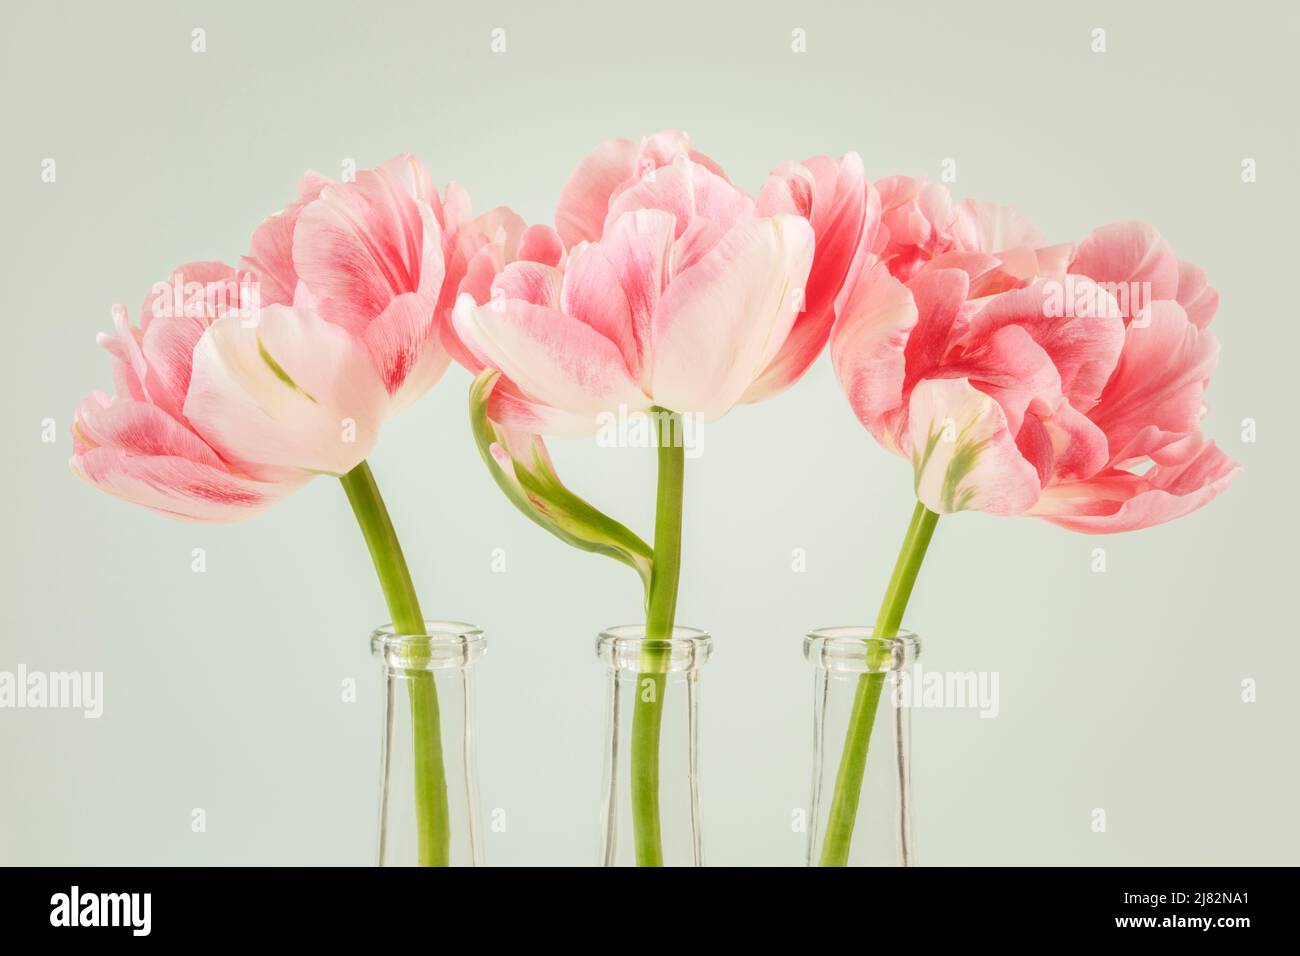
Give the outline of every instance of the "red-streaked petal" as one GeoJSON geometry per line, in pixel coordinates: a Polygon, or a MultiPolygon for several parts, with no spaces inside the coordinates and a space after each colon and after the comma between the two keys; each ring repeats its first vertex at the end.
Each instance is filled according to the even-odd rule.
{"type": "Polygon", "coordinates": [[[1181,517],[1205,505],[1223,491],[1241,473],[1241,466],[1229,458],[1213,443],[1196,436],[1196,441],[1185,444],[1185,456],[1179,461],[1155,465],[1142,476],[1112,469],[1087,481],[1062,484],[1047,490],[1032,513],[1067,529],[1092,534],[1114,533],[1142,529],[1181,517]]]}
{"type": "Polygon", "coordinates": [[[119,448],[99,447],[73,457],[70,463],[71,470],[86,482],[115,497],[159,511],[171,517],[200,522],[234,522],[253,516],[296,489],[303,482],[267,483],[238,477],[220,468],[180,457],[168,456],[136,457],[119,448]]]}
{"type": "Polygon", "coordinates": [[[433,386],[449,364],[449,357],[438,335],[432,305],[428,299],[415,293],[406,293],[396,297],[379,317],[366,328],[364,340],[376,369],[394,403],[387,414],[396,413],[433,386]]]}
{"type": "Polygon", "coordinates": [[[359,172],[355,182],[330,185],[303,210],[294,233],[293,258],[299,275],[317,297],[321,316],[358,334],[401,293],[420,292],[436,302],[444,277],[441,229],[430,205],[411,195],[403,177],[386,167],[359,172]]]}

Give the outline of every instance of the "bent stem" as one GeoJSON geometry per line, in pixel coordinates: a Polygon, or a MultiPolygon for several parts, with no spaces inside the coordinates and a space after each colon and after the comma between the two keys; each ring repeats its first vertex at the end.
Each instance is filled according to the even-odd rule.
{"type": "MultiPolygon", "coordinates": [[[[859,677],[843,749],[838,767],[820,860],[820,866],[846,866],[865,770],[869,742],[885,679],[885,672],[874,670],[884,662],[878,649],[869,661],[873,669],[859,677]]],[[[918,501],[915,508],[874,625],[872,638],[892,638],[896,635],[939,516],[918,501]]]]}
{"type": "MultiPolygon", "coordinates": [[[[448,798],[440,735],[440,721],[436,688],[431,670],[419,669],[407,673],[414,746],[414,779],[418,842],[418,861],[421,866],[449,866],[450,842],[448,798]]],[[[340,479],[367,544],[396,632],[400,635],[424,635],[426,631],[418,600],[397,535],[368,463],[363,461],[340,479]]]]}
{"type": "MultiPolygon", "coordinates": [[[[682,506],[684,475],[684,444],[681,439],[681,415],[656,407],[651,412],[658,424],[658,483],[652,571],[648,592],[645,640],[670,640],[673,634],[680,569],[682,506]]],[[[663,866],[663,856],[659,800],[659,755],[664,693],[667,685],[663,664],[672,652],[666,648],[644,651],[647,670],[638,675],[634,702],[630,758],[631,800],[636,861],[638,866],[663,866]]]]}

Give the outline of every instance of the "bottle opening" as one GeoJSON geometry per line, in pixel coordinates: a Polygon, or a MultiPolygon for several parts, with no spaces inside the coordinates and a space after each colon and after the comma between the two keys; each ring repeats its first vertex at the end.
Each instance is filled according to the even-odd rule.
{"type": "Polygon", "coordinates": [[[486,640],[481,629],[476,626],[462,622],[442,621],[425,621],[426,634],[400,634],[391,623],[377,629],[371,635],[371,651],[389,667],[411,670],[431,670],[466,666],[486,652],[486,640]]]}
{"type": "Polygon", "coordinates": [[[644,625],[622,625],[607,629],[600,634],[596,643],[597,656],[613,670],[626,670],[641,673],[670,673],[696,670],[711,657],[712,639],[708,633],[696,628],[679,626],[673,629],[671,637],[647,638],[644,625]]]}
{"type": "Polygon", "coordinates": [[[805,636],[803,644],[805,657],[817,666],[827,670],[875,673],[903,670],[915,661],[920,652],[920,641],[914,633],[901,629],[893,637],[877,638],[872,627],[838,626],[814,630],[805,636]]]}

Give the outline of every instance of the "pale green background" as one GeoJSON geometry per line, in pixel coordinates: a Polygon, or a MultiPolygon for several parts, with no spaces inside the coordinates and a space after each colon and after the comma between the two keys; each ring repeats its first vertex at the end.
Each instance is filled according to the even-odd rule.
{"type": "MultiPolygon", "coordinates": [[[[965,515],[941,521],[909,615],[931,669],[999,671],[1002,716],[982,721],[973,710],[918,711],[914,745],[919,854],[925,864],[1275,864],[1300,862],[1297,804],[1296,421],[1296,8],[1294,4],[692,3],[35,3],[7,8],[0,60],[3,96],[4,450],[0,668],[103,670],[106,714],[0,710],[0,859],[7,863],[366,864],[372,859],[378,762],[379,676],[365,639],[385,611],[338,482],[322,478],[259,520],[229,527],[183,525],[102,496],[67,473],[73,404],[111,382],[107,357],[93,344],[115,300],[137,307],[149,285],[182,261],[239,257],[255,224],[288,200],[306,168],[337,177],[346,158],[368,166],[406,149],[468,187],[480,210],[507,201],[532,221],[547,221],[567,171],[597,141],[679,126],[751,191],[779,160],[858,149],[870,174],[938,174],[945,157],[957,160],[957,195],[1018,203],[1058,242],[1121,218],[1149,219],[1219,287],[1221,355],[1205,429],[1246,466],[1244,476],[1215,504],[1176,524],[1113,539],[1078,536],[1036,521],[965,515]],[[1108,53],[1090,52],[1092,28],[1106,28],[1108,53]],[[192,28],[207,29],[207,53],[190,52],[192,28]],[[358,680],[358,703],[339,702],[344,679],[358,680]],[[1242,158],[1258,161],[1258,183],[1241,182],[1242,158]],[[192,548],[207,549],[207,573],[191,573],[192,548]],[[58,420],[58,443],[40,442],[44,418],[58,420]],[[192,808],[207,810],[207,833],[190,832],[192,808]],[[57,183],[40,182],[43,158],[57,159],[57,183]],[[489,51],[494,27],[506,29],[507,53],[489,51]],[[807,53],[791,52],[792,29],[807,30],[807,53]],[[1240,701],[1244,679],[1258,681],[1258,703],[1240,701]],[[1093,808],[1107,811],[1107,832],[1091,832],[1093,808]],[[1257,420],[1258,442],[1241,441],[1245,418],[1257,420]],[[1090,570],[1097,546],[1106,548],[1106,574],[1090,570]]],[[[803,850],[791,816],[808,801],[811,685],[799,638],[809,626],[870,621],[910,510],[910,467],[880,451],[853,419],[824,358],[794,391],[707,428],[704,457],[689,464],[681,621],[712,630],[718,648],[702,679],[705,851],[713,864],[796,864],[803,850]],[[807,573],[791,572],[794,548],[806,550],[807,573]]],[[[472,449],[464,409],[468,375],[454,368],[428,397],[388,426],[372,461],[404,537],[428,613],[480,622],[492,645],[478,669],[482,805],[506,810],[506,832],[487,834],[489,862],[587,864],[595,859],[603,685],[592,642],[600,627],[637,619],[638,583],[623,566],[561,546],[507,506],[472,449]],[[506,549],[507,573],[490,571],[495,548],[506,549]]],[[[560,470],[576,489],[649,534],[653,454],[555,441],[560,470]]]]}

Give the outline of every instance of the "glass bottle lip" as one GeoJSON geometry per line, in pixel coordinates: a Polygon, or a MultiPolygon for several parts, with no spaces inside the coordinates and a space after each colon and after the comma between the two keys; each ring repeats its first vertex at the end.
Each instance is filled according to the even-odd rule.
{"type": "Polygon", "coordinates": [[[597,638],[596,651],[599,658],[607,663],[611,670],[626,670],[641,673],[669,673],[693,671],[708,661],[712,651],[712,636],[699,628],[680,626],[674,627],[670,638],[646,638],[644,625],[621,625],[604,629],[597,638]]]}
{"type": "Polygon", "coordinates": [[[803,643],[804,655],[809,661],[826,670],[866,673],[880,673],[903,670],[912,664],[920,654],[920,641],[915,633],[901,629],[892,637],[878,638],[873,635],[874,628],[867,626],[833,626],[816,629],[805,635],[803,643]]]}
{"type": "Polygon", "coordinates": [[[430,620],[425,622],[426,633],[422,635],[399,634],[393,624],[386,624],[372,632],[370,640],[372,654],[382,659],[387,667],[408,670],[434,670],[467,666],[486,652],[486,639],[481,629],[474,625],[462,622],[430,620]]]}

